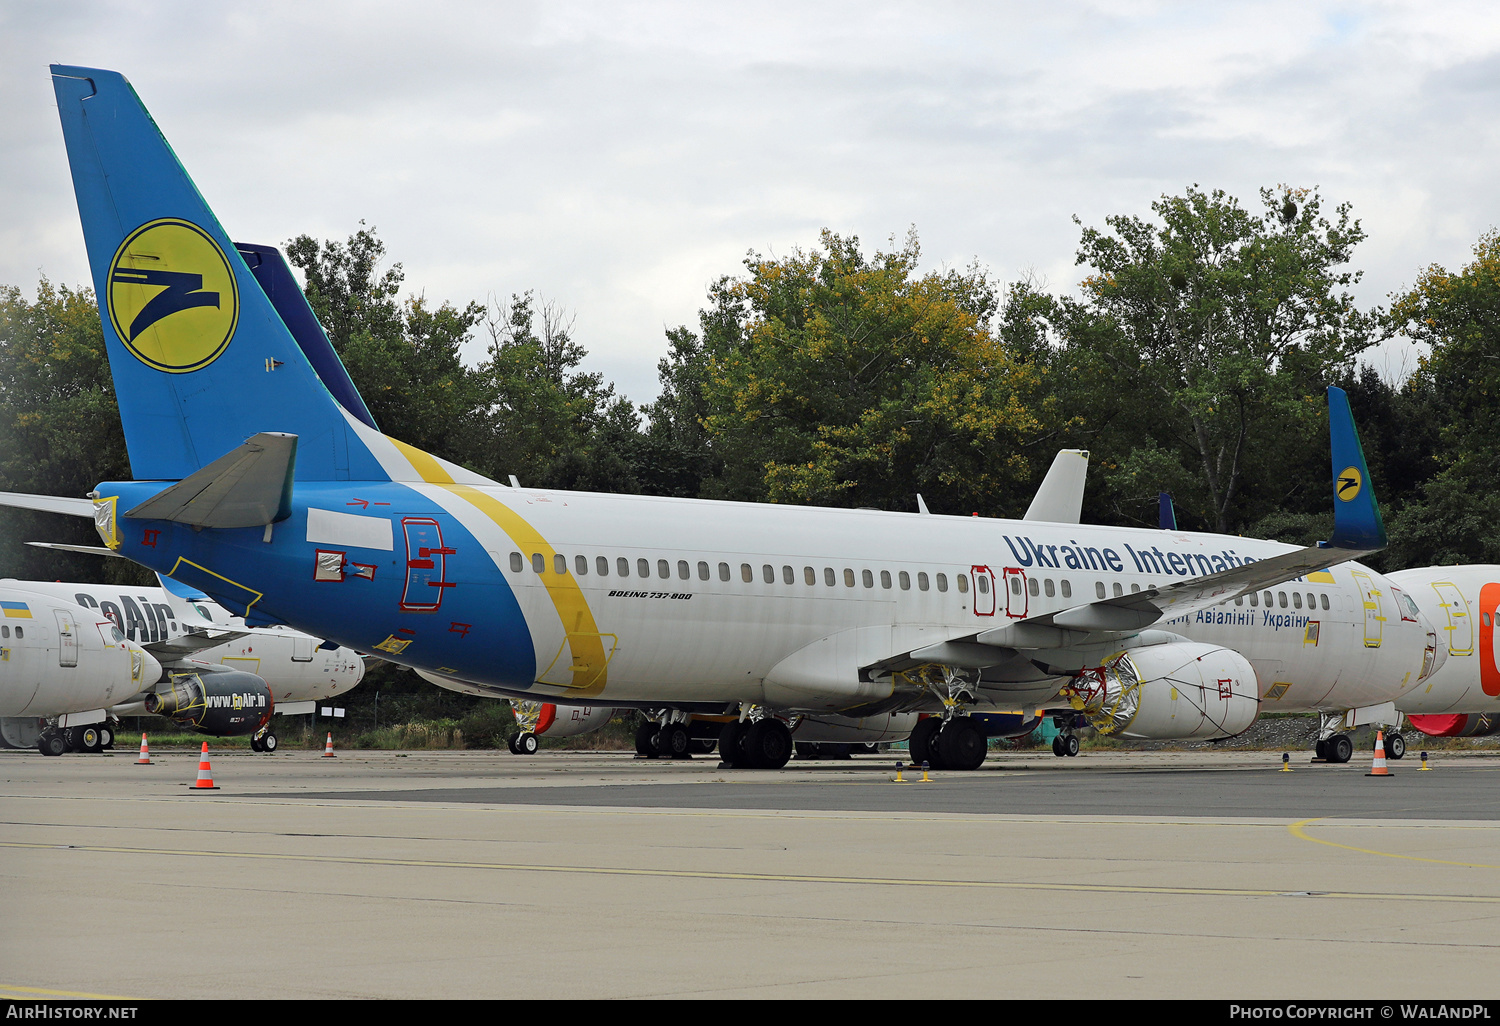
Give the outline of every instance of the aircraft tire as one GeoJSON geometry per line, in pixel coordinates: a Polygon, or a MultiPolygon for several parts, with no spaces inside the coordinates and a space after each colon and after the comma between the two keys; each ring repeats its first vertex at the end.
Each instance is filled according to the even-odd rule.
{"type": "Polygon", "coordinates": [[[279,745],[279,741],[275,734],[271,732],[267,732],[261,740],[262,750],[269,754],[275,752],[279,745]]]}
{"type": "Polygon", "coordinates": [[[746,733],[743,745],[750,767],[761,769],[779,769],[784,767],[791,757],[793,746],[790,730],[780,721],[769,717],[755,722],[746,733]]]}
{"type": "Polygon", "coordinates": [[[60,732],[46,732],[39,737],[37,745],[42,754],[46,756],[59,756],[68,751],[69,746],[66,738],[60,732]]]}
{"type": "Polygon", "coordinates": [[[737,720],[726,723],[720,734],[718,745],[722,762],[728,766],[737,768],[749,765],[742,747],[746,726],[737,720]]]}
{"type": "Polygon", "coordinates": [[[82,735],[83,728],[75,727],[65,728],[59,732],[66,746],[66,750],[76,752],[83,750],[82,735]]]}
{"type": "Polygon", "coordinates": [[[930,717],[919,720],[909,736],[908,745],[910,760],[913,766],[919,767],[924,763],[933,764],[933,755],[935,748],[935,735],[941,730],[942,722],[938,718],[930,717]]]}
{"type": "Polygon", "coordinates": [[[939,753],[947,768],[962,771],[976,770],[984,761],[987,754],[987,741],[982,731],[967,717],[956,717],[947,724],[938,736],[939,753]]]}
{"type": "Polygon", "coordinates": [[[650,759],[658,758],[659,753],[657,746],[657,736],[661,728],[652,720],[643,720],[636,728],[634,739],[635,748],[637,755],[650,759]]]}
{"type": "Polygon", "coordinates": [[[1063,741],[1063,735],[1058,735],[1052,739],[1052,750],[1055,756],[1060,757],[1065,757],[1066,753],[1063,741]]]}
{"type": "Polygon", "coordinates": [[[261,752],[265,750],[259,737],[252,736],[250,744],[253,752],[261,752]]]}
{"type": "Polygon", "coordinates": [[[1353,743],[1347,734],[1340,733],[1334,735],[1328,739],[1326,744],[1328,761],[1334,763],[1341,764],[1349,762],[1353,753],[1353,743]]]}
{"type": "Polygon", "coordinates": [[[113,730],[107,726],[102,726],[98,728],[99,730],[101,739],[100,750],[112,750],[114,747],[115,736],[113,730]]]}
{"type": "Polygon", "coordinates": [[[1328,761],[1328,748],[1326,739],[1320,739],[1315,742],[1315,758],[1328,761]]]}
{"type": "Polygon", "coordinates": [[[524,732],[516,736],[516,750],[518,755],[535,755],[539,748],[539,741],[536,735],[530,732],[524,732]]]}
{"type": "Polygon", "coordinates": [[[657,736],[657,743],[662,757],[676,759],[684,759],[691,758],[691,739],[688,733],[686,726],[680,723],[674,723],[661,728],[657,736]]]}
{"type": "Polygon", "coordinates": [[[88,753],[98,753],[103,751],[103,739],[99,727],[89,726],[80,728],[79,741],[79,750],[88,753]]]}
{"type": "Polygon", "coordinates": [[[1064,743],[1064,754],[1068,757],[1075,757],[1079,754],[1080,748],[1080,743],[1078,737],[1073,734],[1067,734],[1064,743]]]}
{"type": "Polygon", "coordinates": [[[1385,751],[1388,758],[1392,760],[1401,760],[1406,753],[1406,742],[1403,735],[1398,732],[1394,732],[1385,739],[1385,751]]]}

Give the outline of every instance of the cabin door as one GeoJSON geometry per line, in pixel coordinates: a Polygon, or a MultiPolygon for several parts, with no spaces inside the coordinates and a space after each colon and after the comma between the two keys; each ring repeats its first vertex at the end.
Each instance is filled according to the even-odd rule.
{"type": "Polygon", "coordinates": [[[994,616],[996,608],[995,583],[993,573],[987,565],[972,565],[971,570],[974,586],[973,609],[976,616],[994,616]]]}
{"type": "Polygon", "coordinates": [[[1023,618],[1027,616],[1028,599],[1026,578],[1023,570],[1019,568],[1004,568],[1003,573],[1007,602],[1006,613],[1011,618],[1023,618]]]}

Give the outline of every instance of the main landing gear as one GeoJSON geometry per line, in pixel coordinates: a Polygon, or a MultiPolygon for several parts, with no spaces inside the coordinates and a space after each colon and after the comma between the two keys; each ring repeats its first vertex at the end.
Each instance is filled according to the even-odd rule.
{"type": "Polygon", "coordinates": [[[794,750],[791,731],[787,724],[772,716],[761,713],[760,718],[749,721],[736,720],[726,723],[720,734],[718,745],[723,764],[732,768],[781,769],[788,763],[794,750]]]}
{"type": "Polygon", "coordinates": [[[50,726],[43,730],[37,739],[37,749],[48,756],[58,756],[68,752],[99,753],[114,746],[114,730],[107,722],[82,726],[62,728],[50,726]]]}
{"type": "Polygon", "coordinates": [[[712,737],[694,737],[690,725],[690,721],[681,714],[669,711],[653,716],[649,714],[637,727],[634,740],[637,757],[652,759],[660,758],[689,759],[695,754],[707,754],[713,751],[716,743],[712,737]]]}
{"type": "Polygon", "coordinates": [[[928,764],[932,769],[947,770],[973,770],[982,765],[987,754],[988,740],[984,731],[967,716],[956,715],[946,720],[936,716],[920,719],[909,737],[908,747],[912,765],[928,764]]]}

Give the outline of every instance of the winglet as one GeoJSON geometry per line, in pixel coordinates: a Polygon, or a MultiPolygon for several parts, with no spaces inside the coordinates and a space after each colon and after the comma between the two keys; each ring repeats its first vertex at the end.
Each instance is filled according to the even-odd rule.
{"type": "Polygon", "coordinates": [[[1173,501],[1170,494],[1166,492],[1159,492],[1159,529],[1167,531],[1176,531],[1178,528],[1173,501]]]}
{"type": "Polygon", "coordinates": [[[1386,547],[1387,536],[1346,393],[1338,387],[1328,387],[1327,392],[1329,411],[1334,499],[1334,529],[1332,537],[1322,545],[1326,547],[1374,551],[1386,547]]]}

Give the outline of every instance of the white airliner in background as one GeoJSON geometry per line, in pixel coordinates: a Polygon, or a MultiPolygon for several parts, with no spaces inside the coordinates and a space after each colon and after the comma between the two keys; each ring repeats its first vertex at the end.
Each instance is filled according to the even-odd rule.
{"type": "Polygon", "coordinates": [[[308,712],[313,702],[347,692],[359,683],[365,666],[358,653],[286,628],[247,628],[207,598],[186,591],[58,582],[0,580],[0,644],[10,645],[10,655],[0,654],[0,740],[8,747],[37,748],[53,756],[67,750],[97,751],[111,744],[114,718],[152,712],[168,717],[184,727],[217,736],[251,735],[255,751],[275,751],[279,740],[269,724],[272,712],[308,712]],[[119,678],[120,651],[144,655],[145,666],[129,688],[119,678]],[[109,639],[113,646],[96,653],[91,631],[109,639]]]}

